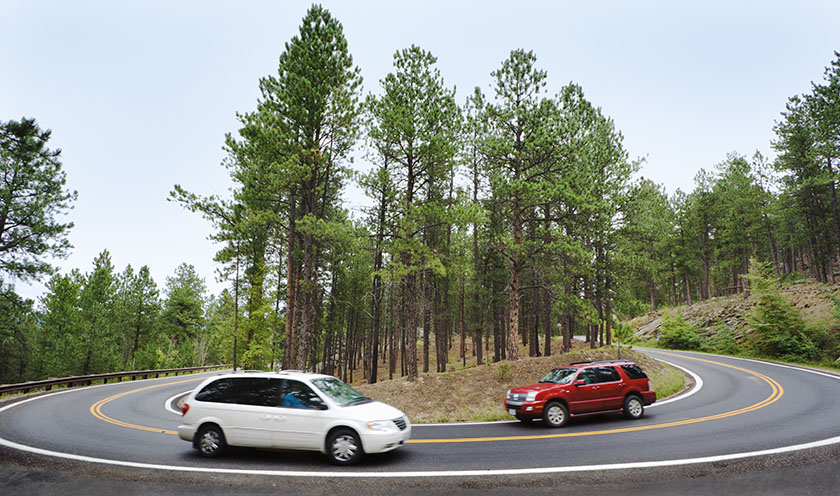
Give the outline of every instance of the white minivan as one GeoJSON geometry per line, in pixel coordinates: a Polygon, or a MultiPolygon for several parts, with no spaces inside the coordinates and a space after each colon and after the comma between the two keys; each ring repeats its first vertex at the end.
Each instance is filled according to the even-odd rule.
{"type": "Polygon", "coordinates": [[[207,379],[188,395],[182,406],[182,424],[178,428],[179,437],[190,442],[204,457],[217,457],[229,446],[255,447],[285,449],[316,450],[326,454],[335,464],[348,465],[357,462],[364,453],[386,452],[404,445],[411,435],[411,425],[406,415],[398,409],[365,397],[335,377],[296,371],[227,374],[207,379]]]}

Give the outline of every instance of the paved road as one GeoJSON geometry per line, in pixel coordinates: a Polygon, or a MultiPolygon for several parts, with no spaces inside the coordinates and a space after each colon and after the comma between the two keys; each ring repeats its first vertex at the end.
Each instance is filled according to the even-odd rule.
{"type": "Polygon", "coordinates": [[[840,418],[840,378],[764,363],[706,355],[648,350],[651,355],[689,369],[702,379],[702,387],[684,399],[651,406],[642,420],[628,421],[618,414],[574,420],[563,429],[549,430],[539,424],[503,423],[439,426],[415,425],[411,444],[394,452],[369,457],[357,467],[336,469],[321,454],[238,450],[219,460],[205,460],[173,433],[180,417],[163,407],[168,400],[198,383],[196,376],[107,385],[43,397],[0,411],[1,460],[0,484],[19,490],[49,493],[60,487],[66,492],[105,493],[157,492],[162,494],[223,493],[247,487],[249,492],[312,493],[459,493],[506,494],[526,488],[532,493],[573,494],[603,494],[607,491],[633,489],[638,493],[701,493],[832,494],[840,482],[840,418]]]}

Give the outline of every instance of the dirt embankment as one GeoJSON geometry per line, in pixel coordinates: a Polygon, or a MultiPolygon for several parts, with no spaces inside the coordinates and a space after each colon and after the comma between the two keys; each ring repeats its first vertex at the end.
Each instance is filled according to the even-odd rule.
{"type": "MultiPolygon", "coordinates": [[[[355,388],[367,396],[394,406],[406,413],[413,423],[450,422],[513,419],[503,409],[504,395],[509,388],[535,383],[551,369],[577,361],[613,360],[618,358],[618,348],[609,347],[592,350],[586,349],[583,343],[577,343],[578,349],[569,353],[555,354],[549,357],[528,357],[515,361],[506,361],[443,373],[429,373],[420,375],[416,381],[411,382],[403,378],[383,381],[372,384],[353,384],[355,388]]],[[[679,380],[679,386],[684,387],[689,383],[688,379],[684,382],[681,372],[632,349],[622,348],[621,358],[636,361],[648,374],[654,389],[662,393],[665,381],[675,381],[670,375],[673,371],[679,380]]]]}
{"type": "MultiPolygon", "coordinates": [[[[681,311],[684,319],[699,328],[702,333],[710,335],[715,332],[714,327],[724,323],[732,330],[736,338],[742,338],[747,329],[747,318],[754,306],[753,298],[737,295],[728,297],[718,297],[690,305],[650,313],[633,319],[629,322],[638,336],[648,339],[653,339],[657,337],[666,312],[677,310],[681,311]]],[[[829,295],[840,297],[840,286],[822,284],[809,280],[800,283],[784,286],[780,291],[800,312],[808,326],[826,326],[839,323],[835,315],[835,306],[829,295]]]]}

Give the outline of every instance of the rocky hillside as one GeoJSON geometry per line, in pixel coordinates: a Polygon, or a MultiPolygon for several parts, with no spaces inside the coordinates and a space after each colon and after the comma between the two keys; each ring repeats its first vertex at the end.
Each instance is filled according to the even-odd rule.
{"type": "MultiPolygon", "coordinates": [[[[688,306],[678,307],[686,321],[696,326],[706,335],[712,334],[715,326],[724,323],[732,330],[737,338],[743,337],[747,324],[747,318],[754,304],[751,298],[738,295],[729,297],[717,297],[688,306]]],[[[829,295],[840,297],[840,286],[820,284],[808,279],[799,283],[788,285],[782,288],[781,292],[801,313],[808,326],[824,326],[840,323],[834,316],[835,307],[829,295]]],[[[629,322],[637,336],[647,339],[657,338],[659,328],[663,321],[665,313],[672,309],[662,309],[633,319],[629,322]]]]}

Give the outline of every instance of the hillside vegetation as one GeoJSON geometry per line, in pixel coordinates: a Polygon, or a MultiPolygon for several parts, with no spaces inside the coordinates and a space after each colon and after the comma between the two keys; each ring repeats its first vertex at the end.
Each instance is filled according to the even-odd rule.
{"type": "Polygon", "coordinates": [[[779,285],[773,277],[763,277],[756,274],[758,284],[751,292],[729,297],[717,297],[694,304],[665,309],[640,316],[628,321],[637,341],[648,342],[654,341],[662,347],[708,351],[738,355],[747,355],[801,362],[813,362],[829,365],[837,365],[840,354],[840,309],[840,286],[806,280],[793,284],[779,285]]]}
{"type": "MultiPolygon", "coordinates": [[[[415,382],[402,378],[377,382],[376,384],[356,384],[352,386],[371,398],[393,405],[406,413],[413,423],[507,420],[514,419],[504,410],[503,400],[507,390],[513,387],[530,384],[539,381],[550,369],[578,361],[610,360],[618,358],[618,348],[610,346],[593,350],[583,349],[584,343],[578,343],[578,348],[569,353],[557,354],[547,357],[535,357],[471,367],[450,372],[420,374],[415,382]]],[[[690,385],[690,379],[681,371],[628,348],[621,348],[621,358],[631,360],[641,365],[651,379],[652,386],[657,392],[660,399],[677,393],[690,385]]]]}

